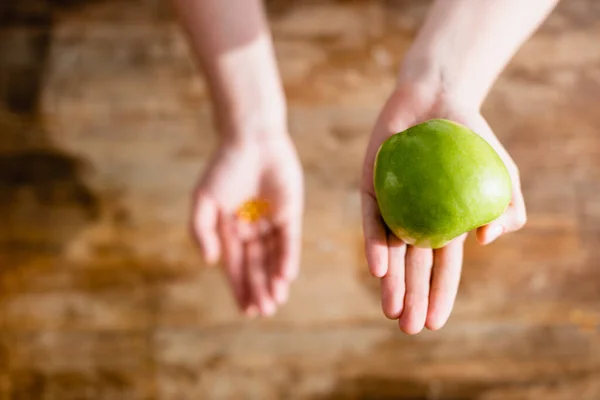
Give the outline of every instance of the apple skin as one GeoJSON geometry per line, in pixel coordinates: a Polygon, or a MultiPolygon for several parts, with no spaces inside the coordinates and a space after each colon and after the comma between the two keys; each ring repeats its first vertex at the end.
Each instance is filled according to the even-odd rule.
{"type": "Polygon", "coordinates": [[[445,119],[432,119],[391,136],[380,147],[376,156],[373,176],[375,193],[382,218],[392,233],[409,245],[425,248],[440,248],[456,237],[493,221],[505,211],[511,200],[512,187],[509,173],[503,161],[487,141],[465,126],[445,119]]]}

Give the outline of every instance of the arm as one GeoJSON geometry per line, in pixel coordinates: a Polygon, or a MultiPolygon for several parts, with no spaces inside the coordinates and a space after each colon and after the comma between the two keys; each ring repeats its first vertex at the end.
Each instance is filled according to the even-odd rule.
{"type": "Polygon", "coordinates": [[[389,318],[399,320],[400,327],[405,333],[416,334],[426,327],[433,330],[441,328],[446,322],[451,312],[459,284],[462,264],[464,235],[450,242],[447,246],[436,250],[417,248],[406,245],[389,233],[382,221],[373,187],[373,164],[379,147],[390,135],[432,118],[446,118],[468,126],[489,142],[503,160],[511,175],[513,191],[510,207],[498,219],[476,230],[477,239],[482,244],[489,244],[503,234],[519,230],[526,223],[526,211],[517,167],[478,110],[492,84],[519,47],[540,24],[556,4],[558,0],[436,0],[413,44],[407,53],[401,68],[398,85],[386,102],[374,128],[366,153],[361,184],[365,247],[369,269],[374,276],[381,277],[381,298],[384,314],[389,318]]]}
{"type": "Polygon", "coordinates": [[[216,124],[219,132],[224,138],[239,141],[249,139],[256,139],[283,131],[286,117],[285,102],[270,35],[261,0],[172,0],[177,14],[189,39],[192,51],[205,77],[212,98],[216,124]]]}
{"type": "Polygon", "coordinates": [[[433,81],[443,91],[455,100],[480,105],[497,77],[519,48],[539,26],[557,4],[559,0],[537,0],[533,1],[511,0],[437,0],[433,5],[402,66],[401,80],[433,81]]]}
{"type": "Polygon", "coordinates": [[[204,75],[211,96],[216,126],[220,139],[220,145],[206,166],[194,196],[192,224],[194,234],[207,263],[212,264],[222,259],[225,271],[239,308],[247,314],[268,316],[274,313],[277,306],[286,301],[290,284],[298,274],[303,200],[303,186],[301,166],[287,129],[285,99],[264,11],[260,0],[172,0],[188,38],[193,52],[204,75]],[[268,213],[262,213],[260,221],[248,222],[238,216],[240,207],[256,199],[268,203],[268,213]]]}

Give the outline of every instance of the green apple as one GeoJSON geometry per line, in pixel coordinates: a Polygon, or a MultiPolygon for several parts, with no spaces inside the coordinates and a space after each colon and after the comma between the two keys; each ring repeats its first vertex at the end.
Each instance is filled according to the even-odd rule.
{"type": "Polygon", "coordinates": [[[489,223],[499,217],[510,203],[512,190],[511,181],[507,168],[497,153],[482,137],[463,125],[444,119],[432,119],[389,137],[379,148],[374,165],[374,187],[378,205],[383,219],[391,231],[404,242],[419,247],[440,248],[459,235],[489,223]]]}

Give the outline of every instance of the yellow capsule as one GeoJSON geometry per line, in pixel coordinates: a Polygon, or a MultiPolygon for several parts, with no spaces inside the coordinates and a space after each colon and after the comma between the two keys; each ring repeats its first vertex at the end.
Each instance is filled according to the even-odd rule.
{"type": "Polygon", "coordinates": [[[259,220],[264,217],[268,216],[270,209],[268,201],[261,199],[252,199],[245,202],[238,208],[237,213],[238,218],[247,222],[253,223],[259,220]]]}

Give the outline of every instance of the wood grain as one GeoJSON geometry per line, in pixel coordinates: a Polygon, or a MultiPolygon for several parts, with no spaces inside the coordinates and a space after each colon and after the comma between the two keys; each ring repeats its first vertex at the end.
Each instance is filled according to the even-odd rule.
{"type": "Polygon", "coordinates": [[[362,153],[372,124],[393,82],[397,65],[427,10],[427,1],[267,1],[290,109],[290,128],[306,171],[307,196],[302,273],[289,302],[273,320],[246,321],[238,315],[221,271],[204,268],[187,231],[190,192],[215,144],[206,89],[190,58],[184,38],[163,0],[84,0],[0,2],[0,399],[286,399],[597,400],[600,396],[600,100],[600,4],[595,0],[566,0],[515,57],[490,94],[482,110],[520,167],[530,219],[525,230],[483,248],[469,238],[460,294],[451,321],[442,331],[407,338],[380,313],[378,283],[368,276],[362,251],[357,185],[362,153]]]}

